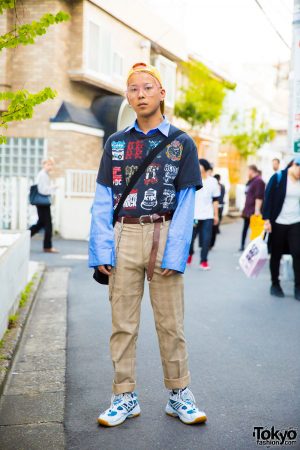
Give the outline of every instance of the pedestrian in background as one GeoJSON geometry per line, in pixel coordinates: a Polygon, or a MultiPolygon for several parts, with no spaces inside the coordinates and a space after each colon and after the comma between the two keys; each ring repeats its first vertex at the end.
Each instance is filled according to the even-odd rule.
{"type": "Polygon", "coordinates": [[[280,160],[278,158],[274,158],[272,161],[272,167],[274,172],[278,172],[280,169],[280,160]]]}
{"type": "Polygon", "coordinates": [[[211,248],[214,247],[216,239],[216,235],[221,233],[220,232],[220,225],[222,220],[223,212],[225,201],[224,202],[225,192],[225,187],[221,182],[221,177],[219,174],[215,174],[214,177],[217,181],[220,189],[220,196],[218,200],[219,204],[218,205],[218,214],[219,220],[218,224],[214,224],[213,226],[212,235],[211,248]]]}
{"type": "Polygon", "coordinates": [[[274,174],[267,185],[263,210],[263,217],[265,220],[265,230],[270,233],[269,240],[269,248],[271,256],[270,261],[270,268],[272,284],[270,290],[271,295],[278,297],[285,297],[279,280],[280,264],[282,255],[287,253],[292,255],[295,280],[294,293],[296,299],[300,301],[300,157],[297,157],[290,163],[286,169],[274,174]]]}
{"type": "Polygon", "coordinates": [[[203,188],[196,193],[195,203],[194,224],[192,239],[187,263],[191,264],[194,251],[194,243],[197,236],[199,236],[199,247],[201,247],[200,258],[200,270],[208,270],[211,268],[208,262],[208,255],[211,244],[213,225],[217,225],[219,221],[219,213],[218,209],[220,193],[220,188],[216,179],[208,174],[212,169],[210,163],[205,159],[199,159],[201,173],[203,185],[203,188]]]}
{"type": "Polygon", "coordinates": [[[196,146],[192,139],[185,133],[180,134],[159,153],[127,197],[122,207],[114,230],[112,222],[114,209],[131,177],[145,158],[159,143],[178,131],[163,115],[165,92],[158,69],[142,62],[133,66],[127,77],[127,100],[137,115],[137,120],[129,127],[112,135],[106,142],[97,179],[95,198],[93,205],[89,252],[89,267],[95,267],[109,278],[109,294],[112,313],[112,331],[110,346],[114,369],[113,394],[110,407],[99,415],[98,422],[105,426],[117,426],[127,419],[141,414],[136,390],[136,347],[140,318],[140,312],[146,273],[159,342],[165,385],[170,391],[165,412],[187,424],[206,421],[206,414],[197,408],[193,394],[189,388],[190,378],[184,328],[184,317],[183,278],[192,232],[195,191],[202,186],[196,146]]]}
{"type": "MultiPolygon", "coordinates": [[[[31,237],[32,237],[42,229],[44,229],[44,233],[43,248],[44,252],[49,253],[58,253],[59,251],[52,246],[52,225],[51,208],[51,204],[47,205],[40,205],[36,206],[37,210],[38,218],[38,222],[30,227],[31,237]]],[[[42,170],[38,174],[36,179],[37,189],[40,194],[47,196],[53,195],[57,187],[51,183],[50,174],[54,167],[54,158],[49,158],[44,160],[42,164],[42,170]]]]}
{"type": "Polygon", "coordinates": [[[245,206],[242,213],[243,221],[244,221],[241,240],[241,246],[239,251],[244,251],[247,234],[249,227],[250,223],[250,219],[252,215],[260,216],[261,212],[265,189],[265,184],[260,175],[259,176],[259,171],[255,164],[248,166],[248,180],[245,191],[246,197],[245,206]]]}

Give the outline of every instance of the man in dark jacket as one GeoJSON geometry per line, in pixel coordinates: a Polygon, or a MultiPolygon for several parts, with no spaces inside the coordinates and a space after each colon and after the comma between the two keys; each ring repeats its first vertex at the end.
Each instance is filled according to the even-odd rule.
{"type": "Polygon", "coordinates": [[[248,168],[248,174],[249,180],[246,185],[246,200],[244,210],[243,208],[242,216],[244,220],[244,224],[242,234],[241,244],[240,251],[244,251],[247,234],[250,223],[250,217],[253,215],[261,216],[261,212],[265,189],[265,184],[260,175],[258,168],[254,165],[250,165],[248,168]]]}

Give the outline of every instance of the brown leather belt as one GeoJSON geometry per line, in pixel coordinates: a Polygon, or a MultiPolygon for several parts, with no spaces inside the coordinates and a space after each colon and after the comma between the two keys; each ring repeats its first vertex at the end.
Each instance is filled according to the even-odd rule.
{"type": "Polygon", "coordinates": [[[117,222],[122,222],[128,224],[138,224],[143,225],[149,223],[154,223],[153,241],[147,270],[147,280],[151,282],[154,272],[155,264],[158,250],[159,246],[160,230],[160,223],[162,222],[171,220],[172,216],[173,216],[173,212],[168,212],[163,215],[157,214],[147,215],[143,215],[137,218],[131,217],[119,217],[117,222]]]}

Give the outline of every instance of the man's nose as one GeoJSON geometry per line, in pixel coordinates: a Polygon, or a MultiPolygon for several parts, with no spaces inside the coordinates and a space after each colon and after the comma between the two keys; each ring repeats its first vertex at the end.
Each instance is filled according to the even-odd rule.
{"type": "Polygon", "coordinates": [[[141,86],[138,90],[138,98],[144,98],[145,96],[144,91],[142,87],[141,86]]]}

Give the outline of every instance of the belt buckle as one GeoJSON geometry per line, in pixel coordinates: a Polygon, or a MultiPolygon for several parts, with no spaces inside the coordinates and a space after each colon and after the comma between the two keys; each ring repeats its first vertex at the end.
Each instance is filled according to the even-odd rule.
{"type": "Polygon", "coordinates": [[[144,226],[145,224],[142,220],[143,217],[150,217],[151,219],[151,224],[153,221],[152,215],[142,215],[139,217],[139,221],[140,225],[144,226]]]}

